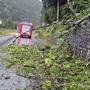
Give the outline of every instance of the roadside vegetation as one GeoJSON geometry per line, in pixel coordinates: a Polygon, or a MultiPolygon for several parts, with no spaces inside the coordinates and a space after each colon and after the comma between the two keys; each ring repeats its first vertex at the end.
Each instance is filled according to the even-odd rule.
{"type": "Polygon", "coordinates": [[[9,34],[16,32],[16,30],[14,29],[8,29],[0,28],[0,35],[4,35],[9,34]]]}
{"type": "Polygon", "coordinates": [[[67,90],[88,90],[90,89],[89,84],[90,86],[90,78],[89,80],[90,74],[89,67],[86,66],[87,62],[86,61],[79,58],[73,58],[72,53],[68,45],[67,39],[68,33],[72,30],[68,30],[72,28],[71,27],[66,25],[64,27],[62,23],[57,23],[57,24],[50,26],[45,29],[45,31],[40,29],[40,32],[38,29],[37,32],[39,36],[48,40],[50,36],[55,35],[56,35],[56,45],[49,44],[51,45],[33,46],[28,47],[26,46],[20,47],[14,46],[10,46],[6,48],[9,53],[8,53],[9,55],[7,59],[6,60],[6,67],[8,68],[14,65],[16,66],[16,68],[17,74],[23,76],[31,78],[34,77],[39,77],[43,79],[40,84],[40,85],[42,88],[42,90],[60,90],[58,89],[67,90]]]}
{"type": "Polygon", "coordinates": [[[2,24],[0,26],[0,35],[10,34],[11,33],[15,33],[16,32],[15,28],[16,30],[16,23],[15,23],[11,20],[7,19],[3,19],[2,22],[2,24]]]}
{"type": "MultiPolygon", "coordinates": [[[[76,18],[67,11],[67,5],[65,4],[64,8],[63,8],[66,13],[62,13],[60,14],[65,14],[62,20],[59,22],[54,23],[49,26],[44,28],[40,28],[37,30],[36,31],[37,37],[38,37],[47,41],[48,42],[50,42],[50,45],[46,44],[47,45],[42,45],[38,46],[36,45],[28,47],[27,46],[19,47],[12,45],[14,46],[9,46],[4,49],[6,49],[8,53],[6,61],[6,67],[8,68],[14,65],[16,66],[16,70],[18,75],[20,75],[31,78],[32,77],[39,77],[43,79],[40,83],[42,90],[89,90],[90,88],[90,69],[87,65],[88,62],[85,60],[79,57],[73,57],[73,52],[68,44],[68,34],[73,30],[74,26],[72,25],[65,25],[64,21],[68,19],[71,20],[76,21],[76,18]],[[55,43],[53,44],[50,39],[52,38],[55,37],[54,39],[55,43]]],[[[75,13],[75,15],[77,18],[77,20],[81,19],[84,16],[90,13],[90,8],[89,3],[84,2],[84,0],[76,0],[77,13],[75,13]],[[80,10],[77,9],[80,8],[80,10]],[[80,5],[81,7],[78,6],[80,5]],[[85,8],[84,6],[85,4],[85,8]]],[[[50,18],[47,19],[50,20],[50,18]]]]}

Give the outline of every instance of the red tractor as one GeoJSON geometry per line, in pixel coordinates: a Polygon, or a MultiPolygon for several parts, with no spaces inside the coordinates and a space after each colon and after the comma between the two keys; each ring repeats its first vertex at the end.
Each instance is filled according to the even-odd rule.
{"type": "Polygon", "coordinates": [[[21,37],[30,37],[30,39],[32,35],[33,25],[32,23],[22,22],[21,21],[19,25],[17,25],[18,36],[21,37]]]}

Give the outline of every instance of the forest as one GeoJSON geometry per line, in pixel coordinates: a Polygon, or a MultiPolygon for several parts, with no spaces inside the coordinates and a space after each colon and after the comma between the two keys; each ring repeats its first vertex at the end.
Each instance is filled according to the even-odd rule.
{"type": "Polygon", "coordinates": [[[11,24],[11,22],[17,22],[24,21],[33,22],[36,26],[39,22],[40,25],[40,14],[41,16],[40,12],[42,7],[42,3],[38,0],[24,0],[26,1],[22,0],[24,1],[20,0],[0,0],[0,19],[4,21],[6,24],[6,22],[11,24]]]}

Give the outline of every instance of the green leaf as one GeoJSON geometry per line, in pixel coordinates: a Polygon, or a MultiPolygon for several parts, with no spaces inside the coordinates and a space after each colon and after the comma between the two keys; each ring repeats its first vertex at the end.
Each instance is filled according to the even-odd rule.
{"type": "Polygon", "coordinates": [[[46,65],[49,66],[51,65],[52,61],[51,59],[47,58],[44,59],[46,65]]]}

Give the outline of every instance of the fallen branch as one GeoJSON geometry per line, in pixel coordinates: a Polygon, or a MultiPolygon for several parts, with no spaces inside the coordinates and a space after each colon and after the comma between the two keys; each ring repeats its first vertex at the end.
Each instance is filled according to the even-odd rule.
{"type": "Polygon", "coordinates": [[[32,29],[35,30],[36,30],[40,28],[45,28],[51,26],[49,25],[57,24],[57,21],[55,21],[49,24],[43,25],[45,26],[40,26],[36,28],[32,29]]]}
{"type": "Polygon", "coordinates": [[[75,10],[73,8],[74,2],[71,2],[71,0],[67,0],[68,5],[71,12],[75,17],[77,19],[76,15],[75,14],[75,10]]]}
{"type": "Polygon", "coordinates": [[[84,17],[80,20],[76,21],[71,21],[69,20],[65,21],[64,20],[65,24],[70,25],[77,26],[85,20],[90,16],[90,14],[88,14],[88,15],[84,17]]]}
{"type": "Polygon", "coordinates": [[[80,20],[76,21],[76,23],[74,24],[78,25],[84,21],[85,19],[86,21],[86,17],[87,19],[90,15],[89,13],[88,15],[84,17],[80,20]]]}

